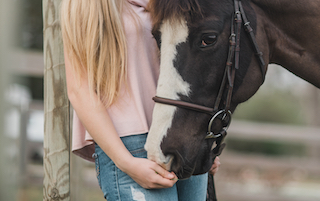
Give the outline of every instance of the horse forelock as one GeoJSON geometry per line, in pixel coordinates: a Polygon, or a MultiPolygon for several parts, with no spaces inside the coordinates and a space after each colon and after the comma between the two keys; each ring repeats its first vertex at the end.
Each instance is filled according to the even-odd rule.
{"type": "Polygon", "coordinates": [[[149,7],[151,14],[152,21],[154,26],[154,30],[158,30],[160,27],[162,21],[167,20],[172,21],[177,19],[181,19],[183,17],[187,19],[190,18],[190,14],[192,14],[192,16],[200,16],[202,15],[202,11],[201,6],[199,2],[199,0],[150,0],[149,7]]]}

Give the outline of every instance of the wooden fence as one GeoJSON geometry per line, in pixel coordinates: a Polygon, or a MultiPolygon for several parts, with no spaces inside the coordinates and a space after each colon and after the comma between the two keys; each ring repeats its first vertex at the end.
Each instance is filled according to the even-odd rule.
{"type": "Polygon", "coordinates": [[[228,132],[230,138],[238,138],[250,140],[271,140],[280,142],[295,143],[299,143],[305,145],[306,149],[305,151],[307,156],[315,160],[320,160],[320,127],[300,126],[291,125],[275,124],[262,123],[241,121],[234,121],[231,125],[228,132]]]}
{"type": "Polygon", "coordinates": [[[306,127],[286,125],[246,122],[244,121],[233,121],[228,132],[227,141],[233,139],[256,143],[269,141],[279,145],[298,145],[304,148],[302,154],[294,154],[274,155],[270,156],[255,152],[245,152],[229,149],[227,143],[227,149],[222,153],[221,158],[222,165],[216,179],[216,184],[219,200],[256,201],[314,201],[320,199],[320,191],[316,190],[320,187],[320,127],[306,127]]]}

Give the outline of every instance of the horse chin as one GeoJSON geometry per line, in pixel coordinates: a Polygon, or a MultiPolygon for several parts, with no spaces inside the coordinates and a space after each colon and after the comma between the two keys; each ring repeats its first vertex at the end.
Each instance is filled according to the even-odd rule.
{"type": "Polygon", "coordinates": [[[209,158],[211,159],[205,159],[206,163],[201,162],[201,164],[200,165],[196,165],[195,169],[194,170],[193,175],[197,175],[207,173],[210,169],[213,163],[212,161],[213,161],[211,157],[209,158]]]}
{"type": "Polygon", "coordinates": [[[197,175],[207,173],[210,169],[213,163],[213,154],[211,150],[211,148],[213,141],[211,140],[206,140],[202,145],[198,153],[194,158],[195,158],[195,160],[187,159],[181,156],[177,150],[175,155],[171,158],[170,163],[170,171],[172,171],[176,174],[179,179],[186,179],[192,176],[193,175],[197,175]],[[193,163],[189,161],[195,161],[193,163]],[[186,162],[188,161],[191,163],[186,162]]]}
{"type": "Polygon", "coordinates": [[[206,173],[209,171],[212,165],[212,163],[208,163],[203,166],[196,165],[193,167],[187,165],[181,166],[176,166],[175,167],[174,162],[171,167],[171,171],[173,171],[180,180],[186,179],[192,176],[193,175],[198,175],[206,173]]]}
{"type": "Polygon", "coordinates": [[[171,167],[171,171],[173,171],[180,180],[186,179],[192,176],[194,171],[194,168],[187,165],[180,166],[175,162],[173,162],[171,167]]]}
{"type": "Polygon", "coordinates": [[[198,161],[197,162],[194,170],[193,175],[197,175],[207,173],[210,169],[213,163],[213,157],[211,153],[210,152],[208,157],[208,154],[204,154],[204,156],[203,157],[199,157],[198,161]]]}

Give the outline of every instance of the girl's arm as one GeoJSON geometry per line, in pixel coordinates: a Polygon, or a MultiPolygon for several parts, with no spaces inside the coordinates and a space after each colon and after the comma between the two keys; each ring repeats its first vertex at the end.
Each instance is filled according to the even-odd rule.
{"type": "Polygon", "coordinates": [[[167,171],[154,162],[147,159],[137,158],[133,157],[129,151],[125,147],[117,133],[110,117],[105,107],[97,96],[90,98],[90,94],[87,77],[83,75],[80,79],[80,86],[74,76],[73,68],[72,68],[67,54],[65,51],[65,64],[68,96],[71,103],[79,118],[94,140],[111,159],[117,167],[127,174],[144,188],[165,188],[172,187],[177,180],[173,179],[177,177],[174,174],[167,171]]]}

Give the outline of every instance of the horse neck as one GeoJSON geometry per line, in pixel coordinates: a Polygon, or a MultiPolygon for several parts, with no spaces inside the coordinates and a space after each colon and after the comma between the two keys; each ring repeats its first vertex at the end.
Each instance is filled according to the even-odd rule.
{"type": "Polygon", "coordinates": [[[320,28],[320,24],[318,20],[320,16],[320,0],[272,0],[251,0],[252,6],[255,10],[259,21],[263,23],[257,24],[267,37],[267,41],[269,52],[269,62],[279,64],[303,79],[320,88],[320,42],[319,38],[320,28]]]}

